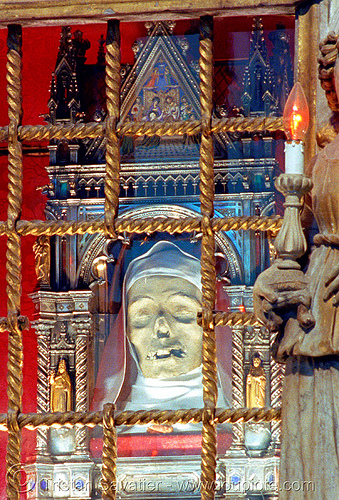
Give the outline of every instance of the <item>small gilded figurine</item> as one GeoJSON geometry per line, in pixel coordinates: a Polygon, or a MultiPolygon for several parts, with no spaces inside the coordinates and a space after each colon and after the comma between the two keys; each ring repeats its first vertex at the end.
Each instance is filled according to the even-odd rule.
{"type": "Polygon", "coordinates": [[[66,363],[64,359],[61,359],[59,363],[57,372],[55,373],[53,372],[50,377],[51,393],[51,412],[63,412],[71,410],[71,383],[69,375],[67,371],[66,363]]]}
{"type": "Polygon", "coordinates": [[[252,359],[252,363],[246,382],[246,400],[248,408],[258,408],[265,407],[265,400],[266,378],[265,372],[262,366],[262,361],[259,354],[255,353],[252,359]]]}
{"type": "Polygon", "coordinates": [[[37,279],[40,285],[50,285],[50,244],[49,237],[45,236],[40,236],[33,245],[33,249],[35,254],[35,268],[37,279]]]}

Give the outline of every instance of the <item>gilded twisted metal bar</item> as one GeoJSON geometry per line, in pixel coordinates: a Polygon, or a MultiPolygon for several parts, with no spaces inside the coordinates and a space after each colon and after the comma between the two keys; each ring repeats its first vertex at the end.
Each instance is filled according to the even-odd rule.
{"type": "Polygon", "coordinates": [[[144,410],[135,412],[125,411],[117,414],[115,421],[117,426],[122,425],[132,426],[136,425],[157,424],[170,424],[181,423],[185,424],[190,423],[197,423],[202,421],[202,409],[176,410],[159,410],[156,409],[152,410],[144,410]]]}
{"type": "Polygon", "coordinates": [[[114,405],[109,403],[104,405],[103,418],[103,429],[104,427],[103,437],[102,472],[102,483],[101,481],[103,495],[101,496],[105,500],[115,500],[116,496],[116,471],[117,449],[117,438],[114,417],[114,405]]]}
{"type": "MultiPolygon", "coordinates": [[[[123,123],[119,123],[117,129],[119,135],[137,136],[167,135],[196,135],[202,132],[202,125],[200,120],[193,120],[191,121],[179,121],[168,123],[133,123],[129,122],[123,123]]],[[[274,118],[270,117],[264,118],[259,117],[255,118],[240,117],[230,118],[212,119],[211,133],[225,132],[262,133],[267,132],[284,131],[282,118],[274,118]]]]}
{"type": "Polygon", "coordinates": [[[216,471],[216,461],[217,447],[216,426],[214,420],[214,415],[217,398],[217,380],[215,331],[213,321],[211,321],[215,302],[215,285],[216,281],[215,260],[215,240],[211,220],[214,214],[214,202],[213,141],[211,130],[211,123],[213,104],[212,96],[213,88],[213,56],[212,52],[213,24],[213,17],[205,16],[200,19],[200,90],[201,124],[200,167],[200,204],[202,217],[201,228],[202,232],[201,255],[201,273],[203,317],[203,336],[202,359],[203,391],[204,409],[202,417],[203,426],[202,433],[201,496],[202,500],[214,500],[215,489],[209,485],[215,485],[216,471]]]}
{"type": "MultiPolygon", "coordinates": [[[[214,186],[213,163],[213,142],[210,127],[212,108],[212,42],[211,37],[212,33],[212,19],[205,16],[202,20],[202,30],[200,45],[200,92],[202,123],[203,127],[200,151],[200,200],[202,217],[201,222],[202,237],[201,260],[202,301],[203,309],[207,315],[211,314],[214,308],[215,298],[215,289],[214,234],[211,221],[214,211],[214,186]]],[[[203,322],[204,332],[203,355],[203,376],[205,400],[211,406],[215,405],[217,388],[215,359],[213,343],[213,327],[210,321],[203,322]]]]}
{"type": "Polygon", "coordinates": [[[246,422],[252,421],[257,422],[262,422],[281,421],[281,408],[250,408],[252,409],[244,408],[239,408],[237,409],[216,409],[215,420],[218,424],[229,422],[229,423],[246,422]]]}
{"type": "MultiPolygon", "coordinates": [[[[87,234],[85,233],[92,234],[99,232],[105,232],[105,224],[103,220],[99,221],[82,222],[64,221],[42,221],[38,220],[26,221],[20,220],[17,224],[17,232],[22,236],[31,235],[38,236],[45,235],[49,236],[56,235],[63,236],[61,235],[87,234]]],[[[0,226],[0,234],[7,234],[2,232],[5,226],[0,226]]]]}
{"type": "MultiPolygon", "coordinates": [[[[39,141],[55,139],[75,139],[94,138],[99,137],[104,135],[106,130],[106,122],[100,123],[93,122],[89,123],[63,124],[54,125],[50,124],[44,125],[34,125],[18,126],[18,137],[21,142],[39,141]]],[[[8,126],[0,128],[0,142],[8,141],[8,126]]]]}
{"type": "MultiPolygon", "coordinates": [[[[155,424],[172,424],[180,423],[184,424],[193,423],[199,423],[203,421],[204,409],[193,409],[185,410],[181,409],[179,410],[148,410],[132,412],[128,411],[118,413],[115,418],[115,422],[116,426],[129,426],[155,424]]],[[[214,420],[215,424],[228,422],[232,423],[254,421],[280,421],[281,417],[281,412],[280,408],[261,408],[261,409],[238,407],[240,408],[222,409],[215,409],[214,420]]]]}
{"type": "Polygon", "coordinates": [[[244,230],[258,230],[262,231],[275,230],[280,229],[282,222],[282,218],[279,216],[264,217],[256,216],[237,216],[239,217],[218,218],[214,218],[212,222],[212,226],[214,231],[244,230]]]}
{"type": "Polygon", "coordinates": [[[7,58],[7,93],[9,124],[8,131],[8,200],[7,223],[8,230],[6,260],[7,302],[8,324],[9,329],[7,386],[8,402],[8,438],[6,459],[7,475],[7,497],[15,500],[19,500],[20,492],[20,474],[16,473],[17,466],[20,462],[21,442],[21,434],[17,419],[17,415],[21,409],[22,391],[22,371],[23,357],[22,334],[18,320],[20,313],[21,285],[21,251],[20,238],[15,229],[15,225],[21,214],[22,192],[22,146],[18,139],[18,128],[22,116],[21,70],[22,65],[21,56],[22,34],[21,25],[9,25],[8,30],[7,45],[8,49],[7,58]]]}
{"type": "MultiPolygon", "coordinates": [[[[201,231],[201,217],[187,217],[181,219],[163,216],[153,218],[133,219],[129,218],[119,219],[116,220],[116,233],[138,233],[167,232],[171,234],[184,232],[201,231]]],[[[23,236],[28,235],[40,236],[43,235],[62,235],[66,234],[70,235],[87,233],[92,234],[105,232],[105,225],[104,221],[85,221],[81,222],[63,221],[47,221],[35,220],[29,221],[19,220],[16,225],[17,233],[23,236]]],[[[281,216],[265,217],[251,216],[253,217],[239,216],[238,217],[218,218],[211,219],[212,227],[213,231],[248,230],[248,229],[265,231],[270,230],[278,230],[281,226],[282,220],[281,216]]],[[[0,222],[0,236],[8,234],[8,228],[6,222],[0,222]]]]}
{"type": "MultiPolygon", "coordinates": [[[[21,142],[39,141],[55,139],[75,139],[94,138],[99,137],[104,135],[106,130],[106,122],[99,123],[93,122],[88,123],[64,124],[53,125],[51,124],[43,125],[34,125],[18,126],[18,137],[21,142]]],[[[8,141],[8,126],[0,127],[0,142],[8,141]]]]}
{"type": "Polygon", "coordinates": [[[253,313],[244,313],[240,312],[234,313],[220,312],[216,312],[213,316],[215,326],[225,326],[227,325],[232,327],[241,326],[251,326],[258,325],[258,321],[253,313]]]}
{"type": "Polygon", "coordinates": [[[8,163],[8,202],[7,225],[7,234],[9,240],[7,246],[7,289],[9,322],[13,321],[14,316],[17,316],[20,309],[21,283],[20,239],[15,230],[15,225],[21,214],[22,192],[22,151],[21,144],[18,140],[17,130],[21,119],[22,110],[21,101],[21,28],[15,25],[9,27],[8,37],[7,72],[8,114],[10,122],[9,126],[8,163]]]}
{"type": "MultiPolygon", "coordinates": [[[[106,121],[99,123],[98,122],[55,125],[32,125],[20,126],[18,129],[18,137],[23,142],[48,140],[65,138],[68,139],[83,139],[88,137],[93,138],[103,136],[106,132],[106,121]]],[[[177,121],[169,123],[153,123],[149,122],[141,123],[119,122],[116,129],[118,136],[141,136],[166,135],[170,136],[177,135],[196,135],[201,133],[201,124],[200,120],[191,120],[189,121],[177,121]]],[[[253,133],[283,131],[283,127],[282,118],[258,118],[237,117],[231,118],[213,119],[211,129],[212,133],[225,132],[253,133]]],[[[0,127],[0,142],[8,141],[8,126],[0,127]]]]}
{"type": "MultiPolygon", "coordinates": [[[[19,139],[23,142],[48,140],[65,138],[68,139],[83,139],[88,137],[93,138],[103,136],[106,132],[106,121],[99,123],[94,122],[88,123],[67,124],[59,125],[32,125],[20,126],[18,130],[19,139]]],[[[181,121],[157,123],[147,122],[143,123],[119,122],[117,126],[117,134],[121,136],[184,135],[196,135],[201,132],[201,124],[200,120],[192,120],[188,121],[181,121]]],[[[212,133],[224,132],[245,132],[249,133],[283,131],[283,127],[282,118],[274,118],[270,117],[264,118],[256,118],[239,117],[233,118],[212,119],[212,133]]],[[[0,142],[8,141],[8,126],[0,127],[0,142]]]]}
{"type": "Polygon", "coordinates": [[[56,139],[75,139],[94,138],[102,136],[105,134],[106,126],[106,122],[100,123],[93,122],[89,123],[82,123],[58,125],[49,125],[23,126],[19,127],[19,137],[22,142],[26,142],[36,140],[38,141],[56,139]]]}
{"type": "MultiPolygon", "coordinates": [[[[42,414],[38,413],[18,414],[18,423],[20,428],[26,428],[30,430],[51,428],[70,427],[92,427],[103,424],[103,411],[97,412],[68,412],[58,413],[60,412],[42,414]]],[[[179,410],[152,410],[126,411],[115,414],[115,426],[128,426],[153,424],[198,423],[202,422],[203,409],[181,409],[179,410]]],[[[250,421],[275,421],[279,422],[281,419],[281,408],[263,408],[257,409],[239,408],[223,409],[217,408],[214,417],[215,423],[223,423],[227,422],[234,423],[241,421],[247,422],[250,421]]],[[[7,430],[7,414],[0,414],[0,430],[7,430]]]]}
{"type": "Polygon", "coordinates": [[[159,135],[161,136],[166,135],[170,136],[175,135],[196,135],[201,132],[201,124],[200,120],[192,120],[188,121],[162,122],[155,122],[133,123],[134,122],[118,123],[117,130],[120,136],[141,136],[145,135],[148,136],[159,135]]]}
{"type": "Polygon", "coordinates": [[[242,132],[252,133],[259,132],[257,133],[264,132],[284,131],[283,125],[283,121],[281,117],[277,118],[263,118],[259,117],[255,118],[233,117],[235,118],[230,118],[214,119],[212,122],[212,133],[224,132],[228,132],[232,133],[237,132],[241,133],[242,132]]]}
{"type": "Polygon", "coordinates": [[[115,236],[114,224],[118,212],[120,185],[120,180],[119,176],[120,168],[120,149],[119,140],[116,129],[116,126],[119,119],[120,109],[120,42],[119,21],[115,20],[110,20],[107,25],[106,56],[106,100],[107,108],[106,131],[107,142],[106,147],[106,165],[105,188],[105,221],[107,234],[112,237],[115,236]]]}
{"type": "Polygon", "coordinates": [[[31,430],[38,428],[49,428],[72,427],[74,426],[79,427],[92,427],[102,424],[103,416],[103,412],[75,412],[71,411],[69,412],[37,413],[19,414],[18,419],[20,428],[27,428],[31,430]]]}

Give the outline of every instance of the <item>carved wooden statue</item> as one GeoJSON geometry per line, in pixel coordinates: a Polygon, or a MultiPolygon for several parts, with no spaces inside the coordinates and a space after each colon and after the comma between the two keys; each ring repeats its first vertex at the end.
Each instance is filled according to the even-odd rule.
{"type": "Polygon", "coordinates": [[[59,363],[58,369],[57,373],[52,373],[50,377],[51,393],[51,412],[60,412],[71,411],[71,383],[70,378],[68,374],[65,360],[61,359],[59,363]]]}
{"type": "MultiPolygon", "coordinates": [[[[314,187],[304,209],[305,214],[311,208],[320,232],[314,238],[306,273],[302,271],[296,262],[289,267],[288,261],[279,259],[257,279],[254,289],[254,307],[258,318],[276,334],[276,356],[278,360],[286,362],[286,373],[284,385],[282,409],[282,443],[279,500],[337,500],[339,496],[339,320],[338,312],[339,294],[339,135],[325,147],[311,163],[307,173],[312,179],[314,187]],[[311,309],[315,322],[307,324],[296,314],[299,304],[311,309]]],[[[339,63],[335,63],[338,53],[338,36],[330,34],[321,46],[320,77],[332,111],[339,112],[338,98],[335,92],[334,79],[339,92],[339,63]]]]}
{"type": "Polygon", "coordinates": [[[254,408],[265,407],[266,397],[265,399],[266,381],[266,375],[264,370],[262,366],[262,360],[257,352],[252,359],[252,365],[246,379],[246,406],[249,408],[254,408]]]}

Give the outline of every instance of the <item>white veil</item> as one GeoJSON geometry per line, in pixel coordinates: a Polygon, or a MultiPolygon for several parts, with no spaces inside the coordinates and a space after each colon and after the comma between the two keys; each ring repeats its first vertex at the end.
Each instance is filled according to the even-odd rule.
{"type": "MultiPolygon", "coordinates": [[[[149,251],[133,260],[129,265],[124,279],[122,305],[120,316],[117,320],[106,344],[104,353],[102,357],[105,370],[99,370],[98,382],[101,387],[96,394],[94,408],[101,408],[105,402],[115,402],[118,409],[134,410],[147,409],[185,409],[203,407],[202,390],[202,373],[201,366],[185,374],[170,378],[154,379],[144,377],[140,369],[137,357],[133,347],[128,341],[126,317],[127,307],[126,299],[128,291],[137,280],[146,280],[151,276],[167,276],[181,278],[188,281],[201,290],[201,274],[200,261],[196,258],[180,249],[176,244],[166,241],[161,241],[152,246],[149,251]],[[112,359],[112,348],[115,352],[124,352],[124,362],[117,371],[111,365],[111,371],[107,370],[105,359],[112,359]]],[[[224,407],[231,406],[219,383],[218,407],[224,407]]],[[[230,379],[223,384],[230,388],[230,379]]]]}

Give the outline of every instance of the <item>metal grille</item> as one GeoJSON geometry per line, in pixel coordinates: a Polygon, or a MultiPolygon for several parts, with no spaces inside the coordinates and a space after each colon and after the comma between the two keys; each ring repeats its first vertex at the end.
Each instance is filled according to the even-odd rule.
{"type": "Polygon", "coordinates": [[[215,285],[214,236],[216,231],[248,229],[257,230],[277,230],[281,224],[280,218],[246,217],[214,218],[213,207],[214,191],[213,156],[213,132],[224,131],[252,132],[282,130],[281,118],[237,118],[212,120],[212,88],[213,56],[212,52],[213,20],[209,15],[200,19],[200,87],[201,119],[196,121],[164,123],[119,123],[120,87],[120,43],[119,22],[115,20],[108,21],[107,32],[106,77],[107,118],[103,124],[92,123],[71,125],[21,126],[21,48],[22,30],[20,25],[10,25],[8,29],[7,95],[9,110],[9,125],[0,129],[0,141],[8,141],[8,220],[0,223],[0,235],[7,235],[6,267],[7,271],[7,318],[0,318],[0,330],[9,332],[7,391],[8,395],[8,413],[0,415],[0,427],[8,430],[7,463],[7,496],[12,500],[20,500],[20,479],[16,468],[20,461],[22,427],[31,429],[46,427],[103,425],[104,429],[102,480],[103,498],[113,500],[116,496],[117,426],[124,425],[202,422],[202,456],[201,497],[205,500],[213,500],[215,491],[217,423],[245,421],[280,420],[280,409],[216,409],[217,387],[215,325],[254,325],[256,320],[252,314],[215,312],[215,285]],[[22,332],[28,325],[27,318],[20,316],[21,282],[21,235],[51,235],[103,233],[112,239],[121,233],[150,233],[156,231],[175,233],[202,231],[201,273],[203,297],[202,310],[197,320],[203,327],[203,409],[123,412],[114,415],[114,405],[106,404],[103,412],[84,413],[80,412],[21,414],[22,372],[23,363],[22,332]],[[22,198],[22,143],[35,140],[68,139],[103,136],[107,138],[105,201],[105,213],[103,222],[25,221],[20,219],[22,198]],[[119,135],[155,135],[194,134],[201,132],[200,163],[200,191],[201,217],[188,217],[181,220],[168,217],[140,220],[118,219],[120,156],[119,135]]]}

